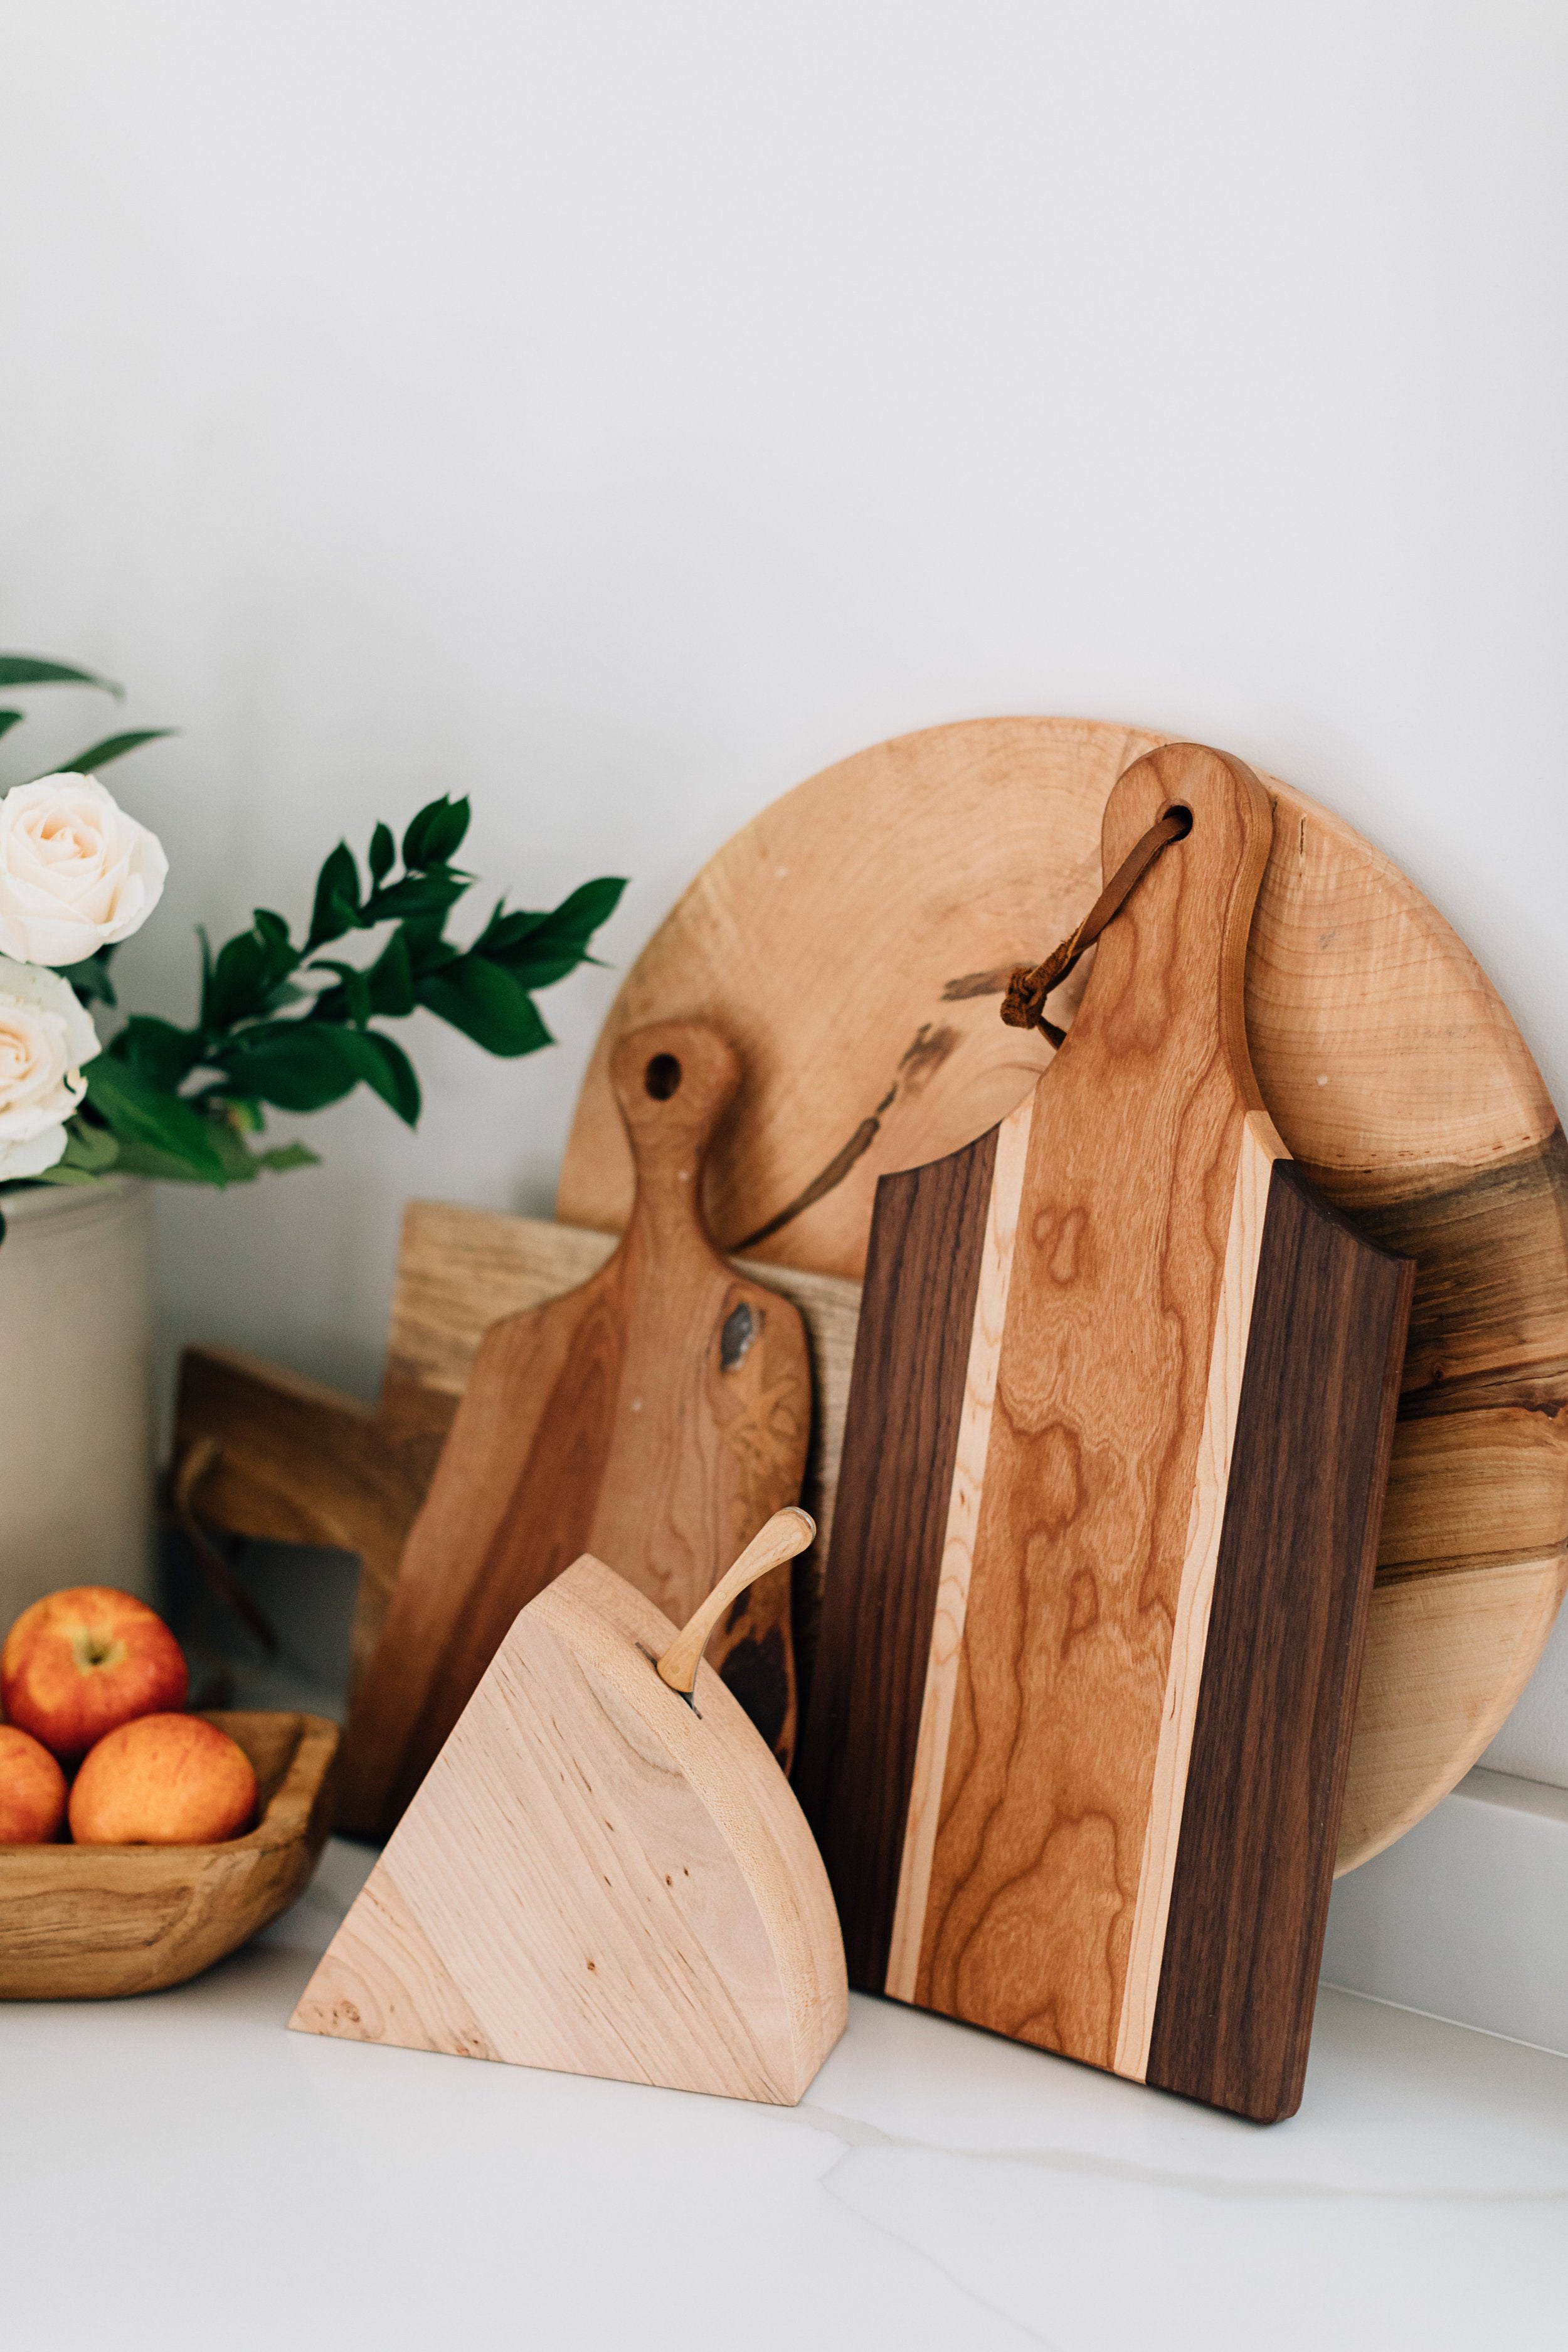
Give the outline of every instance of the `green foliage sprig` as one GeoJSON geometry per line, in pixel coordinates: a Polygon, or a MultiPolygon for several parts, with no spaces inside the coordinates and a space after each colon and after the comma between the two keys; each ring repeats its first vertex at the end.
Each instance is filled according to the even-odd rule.
{"type": "MultiPolygon", "coordinates": [[[[423,1005],[496,1056],[521,1057],[553,1041],[532,995],[591,959],[588,941],[617,905],[625,882],[610,877],[585,883],[549,912],[506,911],[503,899],[469,948],[446,937],[447,920],[475,878],[452,863],[470,824],[469,803],[444,796],[422,808],[404,833],[400,860],[390,828],[378,823],[367,851],[368,887],[348,846],[340,842],[321,867],[308,932],[297,944],[284,917],[264,908],[214,955],[204,934],[200,1016],[191,1028],[133,1013],[86,1072],[88,1118],[114,1139],[121,1171],[224,1184],[314,1159],[303,1145],[255,1152],[245,1139],[262,1130],[266,1108],[310,1113],[339,1100],[364,1083],[412,1128],[421,1114],[421,1088],[407,1053],[377,1022],[405,1018],[423,1005]],[[390,925],[389,934],[367,964],[320,953],[340,940],[390,925]]],[[[89,989],[111,995],[108,950],[94,960],[89,989]]],[[[68,975],[79,990],[87,973],[79,965],[68,975]]]]}
{"type": "MultiPolygon", "coordinates": [[[[405,1019],[422,1006],[497,1056],[521,1057],[553,1041],[533,996],[592,958],[588,943],[619,902],[625,879],[605,877],[583,885],[550,911],[507,910],[503,898],[469,947],[447,938],[447,923],[476,878],[453,862],[470,824],[469,802],[443,796],[421,808],[397,841],[384,822],[375,824],[362,868],[345,842],[332,849],[319,872],[309,926],[298,942],[286,919],[266,908],[215,953],[203,931],[199,1015],[190,1027],[133,1013],[85,1069],[86,1103],[69,1120],[65,1156],[36,1181],[80,1185],[113,1171],[224,1186],[317,1160],[301,1143],[256,1150],[267,1109],[313,1112],[367,1085],[411,1128],[421,1115],[421,1088],[407,1053],[380,1023],[405,1019]],[[321,952],[356,935],[385,931],[365,963],[321,952]]],[[[27,656],[0,656],[0,687],[77,682],[120,691],[87,671],[27,656]]],[[[110,946],[64,972],[82,1003],[117,1008],[110,946]]],[[[100,766],[171,730],[143,730],[106,739],[70,762],[71,772],[100,766]]],[[[23,714],[0,710],[0,735],[23,714]]]]}

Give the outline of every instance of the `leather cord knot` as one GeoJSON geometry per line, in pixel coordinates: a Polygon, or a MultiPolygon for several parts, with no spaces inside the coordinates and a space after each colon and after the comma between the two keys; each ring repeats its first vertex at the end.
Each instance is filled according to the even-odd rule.
{"type": "Polygon", "coordinates": [[[1057,1049],[1065,1042],[1066,1032],[1045,1014],[1046,997],[1068,977],[1081,956],[1094,944],[1167,845],[1191,831],[1191,811],[1180,806],[1171,809],[1146,831],[1117,869],[1079,927],[1037,966],[1014,969],[1000,1012],[1003,1022],[1015,1027],[1038,1029],[1057,1049]]]}

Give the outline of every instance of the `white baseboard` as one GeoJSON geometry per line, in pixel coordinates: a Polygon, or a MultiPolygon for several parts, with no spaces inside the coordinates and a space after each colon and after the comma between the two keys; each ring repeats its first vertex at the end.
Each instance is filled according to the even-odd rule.
{"type": "Polygon", "coordinates": [[[1426,1820],[1386,1852],[1335,1884],[1322,1968],[1323,1982],[1558,2052],[1568,2053],[1568,1790],[1478,1768],[1426,1820]]]}

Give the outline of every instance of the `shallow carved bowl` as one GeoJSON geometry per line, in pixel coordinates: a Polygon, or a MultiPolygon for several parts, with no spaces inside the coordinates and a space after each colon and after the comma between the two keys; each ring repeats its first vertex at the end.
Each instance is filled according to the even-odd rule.
{"type": "Polygon", "coordinates": [[[331,1825],[331,1772],[340,1737],[338,1726],[314,1714],[237,1710],[205,1717],[234,1738],[252,1760],[258,1780],[258,1822],[246,1836],[200,1846],[78,1846],[68,1844],[0,1846],[0,1998],[47,2000],[102,1998],[154,1990],[184,1982],[237,1948],[299,1898],[313,1872],[331,1825]]]}

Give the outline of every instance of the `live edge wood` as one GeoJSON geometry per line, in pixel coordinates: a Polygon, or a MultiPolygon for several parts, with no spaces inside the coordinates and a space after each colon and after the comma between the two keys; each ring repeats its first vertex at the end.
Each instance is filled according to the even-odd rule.
{"type": "Polygon", "coordinates": [[[184,1982],[237,1948],[299,1898],[311,1875],[331,1826],[331,1768],[340,1737],[338,1726],[311,1714],[232,1710],[206,1716],[243,1748],[258,1771],[260,1820],[248,1834],[222,1843],[191,1847],[0,1846],[0,1998],[46,2000],[103,1998],[147,1992],[184,1982]]]}
{"type": "MultiPolygon", "coordinates": [[[[615,1077],[639,1168],[637,1203],[626,1237],[603,1267],[575,1291],[491,1325],[482,1341],[428,1494],[409,1536],[378,1644],[351,1706],[342,1760],[343,1809],[351,1824],[383,1836],[390,1831],[445,1741],[518,1612],[589,1546],[617,1559],[620,1573],[679,1621],[685,1620],[772,1513],[799,1495],[811,1420],[809,1363],[802,1319],[791,1303],[731,1272],[707,1241],[698,1207],[707,1140],[739,1082],[737,1057],[714,1029],[668,1022],[623,1040],[615,1077]]],[[[787,1566],[739,1598],[715,1639],[715,1663],[786,1768],[793,1758],[796,1702],[787,1566]]]]}
{"type": "Polygon", "coordinates": [[[879,1187],[802,1786],[846,1925],[852,1981],[1264,2119],[1290,2112],[1300,2094],[1412,1275],[1310,1192],[1264,1114],[1246,1052],[1241,965],[1269,836],[1269,803],[1240,763],[1182,746],[1137,762],[1107,808],[1105,872],[1173,802],[1193,809],[1192,834],[1167,852],[1104,940],[1069,1041],[1028,1102],[978,1145],[879,1187]]]}
{"type": "Polygon", "coordinates": [[[844,2029],[847,2009],[842,1945],[822,1864],[784,1776],[722,1681],[699,1662],[690,1702],[665,1685],[656,1666],[676,1630],[653,1604],[595,1559],[584,1556],[540,1593],[517,1618],[312,1979],[290,2022],[300,2031],[785,2105],[796,2103],[844,2029]]]}
{"type": "MultiPolygon", "coordinates": [[[[1530,1678],[1568,1582],[1568,1171],[1556,1114],[1518,1027],[1463,941],[1388,856],[1292,784],[1264,776],[1276,823],[1247,955],[1246,1018],[1254,1070],[1274,1127],[1317,1188],[1375,1240],[1418,1261],[1406,1378],[1342,1826],[1340,1868],[1353,1868],[1420,1819],[1479,1757],[1530,1678]]],[[[751,1260],[857,1278],[863,1272],[878,1179],[943,1158],[996,1124],[1030,1092],[1050,1049],[995,1018],[1009,965],[1034,961],[1078,921],[1099,887],[1100,819],[1117,776],[1165,737],[1112,722],[1029,715],[967,720],[875,744],[794,788],[740,829],[699,875],[626,975],[584,1082],[556,1201],[562,1220],[614,1232],[626,1222],[630,1171],[607,1082],[609,1055],[626,1028],[671,1013],[720,1016],[744,1056],[745,1087],[710,1161],[709,1221],[732,1247],[765,1225],[852,1145],[859,1150],[844,1180],[751,1250],[751,1260]]],[[[1052,1002],[1068,1018],[1087,967],[1052,1002]]]]}

